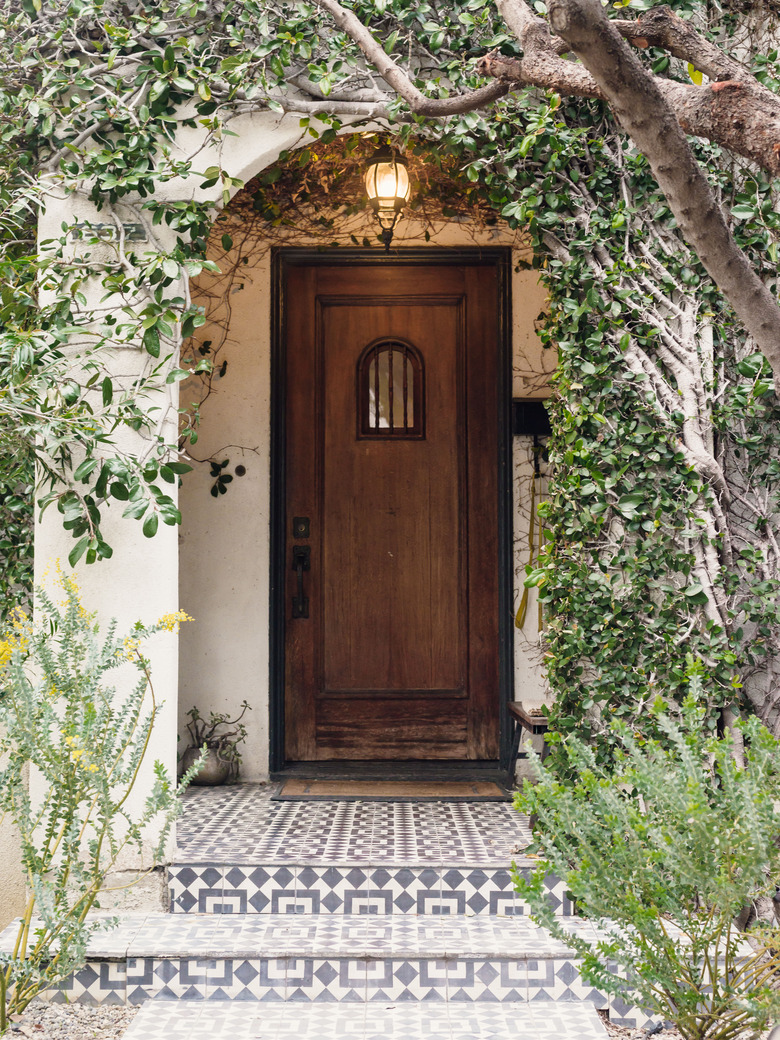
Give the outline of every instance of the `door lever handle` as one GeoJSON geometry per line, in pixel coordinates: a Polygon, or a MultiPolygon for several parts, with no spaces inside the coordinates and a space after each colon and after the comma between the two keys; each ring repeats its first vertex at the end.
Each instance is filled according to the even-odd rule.
{"type": "Polygon", "coordinates": [[[297,573],[297,594],[292,597],[292,618],[309,618],[309,599],[304,594],[304,580],[303,575],[305,571],[309,571],[311,566],[310,557],[310,546],[293,546],[292,555],[292,569],[297,573]]]}

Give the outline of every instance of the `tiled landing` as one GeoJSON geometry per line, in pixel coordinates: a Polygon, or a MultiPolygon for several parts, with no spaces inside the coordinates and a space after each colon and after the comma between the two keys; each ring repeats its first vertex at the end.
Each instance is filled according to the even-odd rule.
{"type": "Polygon", "coordinates": [[[270,785],[240,785],[218,788],[190,788],[185,795],[184,815],[177,828],[177,862],[305,864],[398,865],[437,865],[508,866],[532,840],[527,818],[517,813],[509,803],[432,802],[428,803],[350,801],[300,802],[270,802],[270,785]]]}
{"type": "Polygon", "coordinates": [[[218,1002],[186,1004],[164,1001],[151,1001],[142,1008],[125,1036],[125,1040],[291,1040],[446,1040],[577,1040],[602,1040],[607,1034],[594,1010],[587,1005],[560,1005],[539,1007],[523,1004],[465,1006],[384,1004],[371,1006],[355,1004],[296,1006],[293,1013],[286,1005],[253,1005],[218,1002]]]}
{"type": "MultiPolygon", "coordinates": [[[[179,825],[177,862],[169,869],[172,913],[252,914],[257,913],[413,915],[422,914],[475,914],[523,916],[526,908],[512,886],[511,865],[526,873],[534,864],[522,853],[532,840],[528,820],[503,803],[270,802],[270,788],[250,785],[219,789],[192,789],[187,792],[183,822],[179,825]]],[[[573,910],[560,882],[551,877],[547,889],[556,912],[567,917],[573,910]]]]}

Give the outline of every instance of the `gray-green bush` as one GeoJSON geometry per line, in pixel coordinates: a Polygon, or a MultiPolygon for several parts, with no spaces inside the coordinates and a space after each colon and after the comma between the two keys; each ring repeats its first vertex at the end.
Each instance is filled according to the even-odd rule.
{"type": "Polygon", "coordinates": [[[534,918],[581,954],[583,975],[592,984],[675,1023],[685,1040],[726,1040],[755,1037],[780,1015],[780,934],[773,920],[757,922],[745,932],[758,907],[770,905],[780,871],[780,744],[755,717],[737,723],[734,734],[714,735],[706,725],[699,671],[692,667],[689,693],[681,708],[672,711],[660,700],[650,709],[659,739],[641,736],[620,722],[612,724],[617,750],[612,767],[601,764],[591,746],[570,734],[561,743],[562,757],[577,780],[561,779],[536,764],[536,785],[527,781],[517,800],[517,807],[538,817],[535,848],[543,859],[529,880],[517,878],[518,889],[530,902],[534,918]],[[542,879],[551,870],[563,879],[581,914],[595,921],[603,938],[596,943],[569,933],[546,901],[542,879]]]}
{"type": "MultiPolygon", "coordinates": [[[[88,938],[99,924],[87,914],[99,905],[100,893],[112,869],[128,849],[137,848],[158,863],[180,805],[176,786],[158,762],[140,807],[130,797],[147,756],[151,729],[158,710],[147,661],[142,652],[143,641],[158,631],[175,629],[187,615],[170,613],[149,627],[138,623],[127,636],[119,636],[113,623],[104,634],[82,604],[75,578],[59,574],[52,595],[38,589],[34,624],[19,610],[0,644],[0,821],[10,821],[18,828],[28,895],[11,951],[0,954],[0,1035],[7,1030],[10,1015],[22,1012],[33,997],[61,981],[84,963],[88,938]],[[105,682],[109,671],[129,668],[138,672],[131,692],[123,697],[105,682]],[[31,799],[27,778],[32,770],[38,773],[37,795],[31,799]]],[[[197,766],[183,777],[179,790],[188,783],[197,766]]]]}

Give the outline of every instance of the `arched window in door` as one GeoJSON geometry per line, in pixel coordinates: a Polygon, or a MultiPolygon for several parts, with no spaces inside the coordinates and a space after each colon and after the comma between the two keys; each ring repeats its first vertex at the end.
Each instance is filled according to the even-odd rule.
{"type": "Polygon", "coordinates": [[[424,436],[424,367],[420,352],[409,343],[394,339],[380,339],[368,345],[362,353],[358,364],[357,381],[358,411],[358,436],[364,438],[400,438],[419,439],[424,436]]]}

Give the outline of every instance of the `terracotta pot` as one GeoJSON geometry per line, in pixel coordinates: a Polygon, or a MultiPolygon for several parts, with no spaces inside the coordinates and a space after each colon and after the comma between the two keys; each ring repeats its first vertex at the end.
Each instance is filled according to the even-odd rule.
{"type": "MultiPolygon", "coordinates": [[[[231,773],[231,763],[220,758],[216,749],[208,748],[203,765],[192,781],[194,785],[215,786],[225,783],[231,773]]],[[[188,747],[184,752],[181,761],[181,769],[183,773],[188,769],[199,759],[201,752],[199,748],[188,747]]]]}

